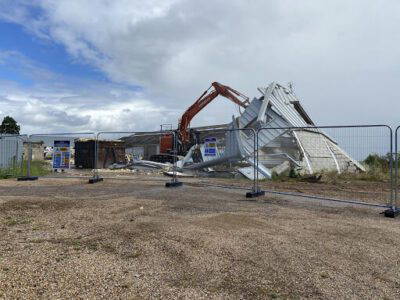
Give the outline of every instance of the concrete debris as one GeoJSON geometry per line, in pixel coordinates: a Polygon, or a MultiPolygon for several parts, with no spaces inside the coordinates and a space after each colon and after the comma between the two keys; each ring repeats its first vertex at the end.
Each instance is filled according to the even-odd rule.
{"type": "Polygon", "coordinates": [[[279,175],[286,172],[290,171],[291,167],[291,165],[289,161],[285,161],[279,165],[276,166],[271,169],[272,173],[277,173],[275,174],[279,175]]]}
{"type": "Polygon", "coordinates": [[[161,163],[152,161],[144,160],[134,159],[128,163],[128,166],[133,168],[136,167],[141,166],[139,167],[144,167],[156,169],[167,169],[171,168],[172,165],[169,163],[161,163]]]}
{"type": "Polygon", "coordinates": [[[111,165],[110,164],[109,169],[113,170],[126,169],[127,167],[127,165],[125,164],[121,164],[115,163],[111,165]]]}
{"type": "MultiPolygon", "coordinates": [[[[190,177],[194,177],[194,175],[192,174],[185,173],[179,172],[175,172],[175,176],[179,178],[181,178],[186,177],[186,178],[190,177]]],[[[174,176],[174,172],[172,171],[165,171],[162,173],[166,176],[172,177],[174,176]]]]}
{"type": "Polygon", "coordinates": [[[127,174],[144,175],[161,175],[169,171],[172,169],[173,165],[168,163],[160,163],[151,161],[135,159],[129,159],[127,163],[123,164],[115,163],[111,165],[106,169],[98,169],[97,172],[102,173],[112,173],[118,176],[123,176],[127,174]]]}
{"type": "MultiPolygon", "coordinates": [[[[254,178],[254,168],[252,167],[245,167],[237,169],[238,172],[247,178],[253,180],[254,178]]],[[[265,179],[265,177],[262,173],[258,172],[258,177],[260,180],[265,179]]]]}

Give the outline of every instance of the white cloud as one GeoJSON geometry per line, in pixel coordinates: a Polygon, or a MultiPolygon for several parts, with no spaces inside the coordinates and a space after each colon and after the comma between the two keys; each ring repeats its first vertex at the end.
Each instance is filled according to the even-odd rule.
{"type": "MultiPolygon", "coordinates": [[[[138,106],[145,110],[149,107],[177,109],[182,112],[214,80],[230,85],[252,97],[257,95],[256,87],[275,80],[285,83],[293,80],[297,92],[310,114],[321,124],[368,123],[389,123],[398,121],[395,111],[400,109],[396,91],[393,87],[397,86],[400,78],[399,63],[400,63],[398,21],[400,2],[393,0],[320,1],[316,0],[304,1],[274,0],[232,1],[216,0],[211,3],[185,0],[154,0],[150,1],[128,0],[103,0],[91,1],[69,0],[45,0],[35,3],[24,1],[2,1],[12,8],[7,14],[0,14],[1,18],[24,25],[33,33],[64,45],[74,59],[90,63],[105,73],[109,79],[117,83],[126,83],[144,86],[147,105],[138,106]],[[40,17],[34,16],[29,11],[33,5],[42,11],[40,17]]],[[[194,123],[227,121],[237,107],[219,100],[199,116],[194,123]]],[[[72,107],[80,107],[72,101],[92,101],[87,97],[78,96],[59,100],[64,103],[67,99],[72,107]]],[[[104,104],[100,105],[99,114],[110,115],[105,99],[99,98],[104,104]]],[[[154,113],[152,124],[162,123],[157,118],[165,115],[154,113]]],[[[109,127],[113,126],[112,121],[103,121],[99,115],[97,124],[107,123],[109,127]]],[[[122,112],[119,119],[130,119],[122,112]]],[[[178,115],[171,117],[175,123],[178,115]]]]}
{"type": "MultiPolygon", "coordinates": [[[[132,98],[124,99],[114,99],[108,103],[102,96],[96,95],[94,90],[92,95],[86,95],[72,96],[77,98],[85,104],[78,104],[75,102],[63,101],[66,97],[71,98],[70,93],[66,94],[60,93],[57,96],[54,92],[49,94],[40,90],[30,91],[23,90],[20,88],[14,92],[13,89],[0,93],[0,114],[5,115],[11,115],[21,124],[24,133],[78,132],[91,131],[136,131],[152,129],[157,130],[159,126],[154,126],[164,119],[166,120],[172,116],[176,116],[176,112],[168,110],[161,106],[155,106],[149,101],[132,95],[132,98]],[[88,104],[93,96],[103,100],[103,104],[90,107],[88,104]]],[[[0,81],[0,88],[4,87],[0,81]]]]}
{"type": "Polygon", "coordinates": [[[0,65],[18,69],[22,74],[35,79],[35,83],[24,86],[9,80],[0,80],[0,116],[11,115],[21,124],[23,133],[79,132],[96,131],[132,131],[157,130],[159,122],[166,122],[177,117],[177,111],[168,109],[161,105],[156,105],[147,99],[144,94],[130,87],[111,83],[93,81],[82,79],[78,82],[75,78],[70,78],[60,74],[56,74],[38,66],[19,52],[0,52],[0,65]],[[42,74],[52,74],[47,76],[42,74]]]}

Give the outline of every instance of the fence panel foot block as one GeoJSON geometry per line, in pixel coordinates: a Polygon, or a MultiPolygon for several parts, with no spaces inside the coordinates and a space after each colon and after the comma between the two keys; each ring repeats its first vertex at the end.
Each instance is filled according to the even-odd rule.
{"type": "Polygon", "coordinates": [[[265,191],[250,191],[252,192],[247,192],[246,194],[246,198],[253,198],[263,196],[265,195],[265,191]]]}
{"type": "Polygon", "coordinates": [[[384,216],[386,217],[393,218],[397,217],[400,213],[400,210],[398,209],[392,210],[394,209],[388,209],[384,211],[384,216]]]}
{"type": "Polygon", "coordinates": [[[167,182],[165,185],[167,188],[178,187],[182,186],[184,184],[181,182],[167,182]]]}
{"type": "Polygon", "coordinates": [[[18,177],[17,180],[18,181],[33,181],[38,180],[38,177],[36,176],[26,176],[22,177],[18,177]]]}
{"type": "Polygon", "coordinates": [[[101,178],[97,177],[98,178],[90,178],[88,183],[91,184],[98,183],[96,182],[101,182],[105,179],[101,178]]]}

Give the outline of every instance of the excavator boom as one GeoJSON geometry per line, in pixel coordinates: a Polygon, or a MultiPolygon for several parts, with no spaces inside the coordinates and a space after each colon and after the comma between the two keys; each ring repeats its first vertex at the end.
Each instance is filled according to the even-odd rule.
{"type": "Polygon", "coordinates": [[[188,131],[189,126],[192,119],[206,106],[215,99],[219,95],[223,96],[227,98],[236,104],[244,108],[246,108],[249,103],[249,98],[237,91],[230,87],[221,84],[217,82],[213,82],[209,88],[186,110],[181,119],[179,125],[178,129],[179,133],[179,137],[182,144],[187,144],[190,140],[190,135],[188,131]],[[242,98],[244,100],[240,100],[238,97],[242,98]]]}

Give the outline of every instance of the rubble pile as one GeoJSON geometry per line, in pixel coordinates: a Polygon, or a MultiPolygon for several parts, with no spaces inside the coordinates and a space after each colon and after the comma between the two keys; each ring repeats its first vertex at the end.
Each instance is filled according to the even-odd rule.
{"type": "Polygon", "coordinates": [[[238,118],[232,117],[232,121],[228,126],[229,131],[225,134],[223,151],[215,150],[211,156],[207,151],[206,144],[194,145],[183,159],[178,162],[178,168],[184,172],[191,170],[207,170],[211,172],[210,168],[223,164],[241,163],[247,165],[234,169],[239,173],[250,179],[254,178],[254,166],[257,170],[259,179],[272,178],[273,174],[280,174],[294,170],[303,175],[313,175],[321,171],[352,172],[365,172],[364,167],[350,156],[331,138],[316,126],[301,104],[291,88],[273,82],[267,87],[258,89],[263,96],[252,100],[238,118]],[[263,128],[258,135],[258,164],[254,164],[254,135],[250,129],[256,130],[263,128]],[[197,156],[194,161],[194,154],[201,152],[200,163],[197,156]]]}
{"type": "Polygon", "coordinates": [[[172,169],[173,165],[169,163],[160,163],[146,160],[132,159],[125,164],[117,163],[112,164],[106,169],[101,169],[97,171],[104,173],[122,173],[120,174],[127,173],[131,174],[133,173],[139,175],[151,175],[162,174],[172,169]]]}

